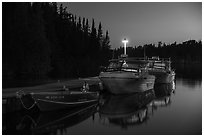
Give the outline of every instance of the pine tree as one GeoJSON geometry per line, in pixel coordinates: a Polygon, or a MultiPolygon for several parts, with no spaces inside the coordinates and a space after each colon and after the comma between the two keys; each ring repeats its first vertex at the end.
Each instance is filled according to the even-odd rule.
{"type": "Polygon", "coordinates": [[[93,18],[91,29],[87,19],[78,17],[68,12],[68,9],[61,4],[58,8],[57,3],[33,3],[4,3],[2,9],[3,13],[2,32],[3,70],[3,74],[8,74],[14,76],[18,76],[23,74],[28,75],[44,76],[49,74],[57,76],[63,76],[67,77],[96,75],[98,73],[98,69],[101,62],[101,55],[106,55],[110,49],[108,31],[105,38],[103,35],[101,21],[97,29],[95,26],[95,22],[93,18]],[[105,50],[99,49],[104,46],[105,50]]]}

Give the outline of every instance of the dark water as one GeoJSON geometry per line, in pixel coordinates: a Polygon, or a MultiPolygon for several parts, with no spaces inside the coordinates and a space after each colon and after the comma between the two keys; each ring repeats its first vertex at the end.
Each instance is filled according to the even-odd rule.
{"type": "Polygon", "coordinates": [[[130,134],[134,135],[141,134],[147,135],[156,134],[163,134],[167,135],[176,134],[202,134],[202,88],[201,79],[196,79],[177,77],[175,83],[156,85],[154,89],[141,94],[126,95],[118,96],[104,94],[100,96],[100,100],[98,104],[93,104],[79,108],[69,109],[71,110],[53,112],[43,113],[32,111],[34,112],[21,112],[9,114],[3,114],[2,119],[2,134],[61,134],[82,135],[86,134],[103,135],[119,134],[124,135],[130,134]]]}

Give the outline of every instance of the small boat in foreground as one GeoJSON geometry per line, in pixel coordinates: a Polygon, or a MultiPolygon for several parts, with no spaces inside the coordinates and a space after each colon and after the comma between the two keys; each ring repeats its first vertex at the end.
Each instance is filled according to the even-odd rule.
{"type": "Polygon", "coordinates": [[[98,100],[99,94],[96,92],[90,92],[72,91],[54,91],[50,92],[46,92],[32,93],[18,95],[21,102],[24,108],[29,109],[34,108],[32,107],[37,106],[40,110],[41,111],[50,111],[54,110],[63,109],[71,107],[75,107],[92,103],[96,103],[98,100]]]}

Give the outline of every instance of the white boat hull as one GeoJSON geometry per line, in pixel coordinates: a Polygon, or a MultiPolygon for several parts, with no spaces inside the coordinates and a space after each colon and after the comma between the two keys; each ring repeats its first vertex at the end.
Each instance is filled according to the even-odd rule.
{"type": "Polygon", "coordinates": [[[102,72],[99,77],[102,82],[103,85],[105,89],[114,94],[128,94],[138,92],[143,92],[148,90],[153,89],[154,86],[155,76],[151,75],[146,75],[140,76],[133,74],[135,73],[129,72],[124,72],[118,71],[116,72],[102,72]]]}
{"type": "Polygon", "coordinates": [[[155,84],[166,84],[164,83],[168,84],[166,83],[172,83],[175,79],[175,72],[173,71],[169,72],[171,73],[163,72],[149,72],[156,77],[155,82],[155,84]]]}

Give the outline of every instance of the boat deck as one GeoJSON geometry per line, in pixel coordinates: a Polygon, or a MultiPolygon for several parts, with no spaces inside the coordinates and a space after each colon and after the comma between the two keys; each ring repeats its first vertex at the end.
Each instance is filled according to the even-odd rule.
{"type": "MultiPolygon", "coordinates": [[[[30,93],[49,92],[54,92],[59,91],[59,94],[62,91],[63,87],[64,86],[72,91],[71,89],[74,89],[76,91],[81,88],[82,88],[83,83],[86,81],[89,85],[89,86],[98,85],[100,81],[98,77],[92,77],[88,78],[83,78],[72,80],[60,82],[53,83],[41,85],[29,87],[24,87],[10,88],[2,89],[2,98],[5,99],[10,97],[14,97],[16,96],[16,92],[21,91],[25,92],[26,93],[30,93]]],[[[66,92],[65,90],[64,92],[66,92]]],[[[90,89],[91,91],[91,88],[90,89]]]]}
{"type": "Polygon", "coordinates": [[[32,93],[30,94],[41,95],[59,95],[63,93],[63,95],[68,94],[66,95],[72,94],[70,95],[77,94],[82,94],[82,93],[86,94],[90,93],[94,93],[96,92],[91,92],[87,91],[89,92],[75,91],[64,91],[58,92],[60,91],[52,92],[54,91],[50,92],[40,92],[32,93]]]}
{"type": "MultiPolygon", "coordinates": [[[[98,78],[99,77],[92,77],[88,78],[84,78],[66,81],[53,83],[49,84],[40,85],[31,87],[24,87],[10,88],[2,89],[2,112],[4,113],[8,113],[22,110],[23,109],[21,103],[17,97],[16,94],[17,96],[16,92],[21,91],[19,92],[23,91],[26,95],[26,93],[41,94],[47,94],[45,93],[54,94],[60,94],[64,93],[71,94],[80,94],[82,93],[78,91],[82,88],[82,86],[85,81],[89,84],[90,92],[99,90],[99,86],[98,85],[100,81],[98,78]],[[65,84],[68,89],[69,87],[69,91],[64,91],[62,90],[65,84]]],[[[86,91],[85,93],[87,93],[86,91]]]]}

